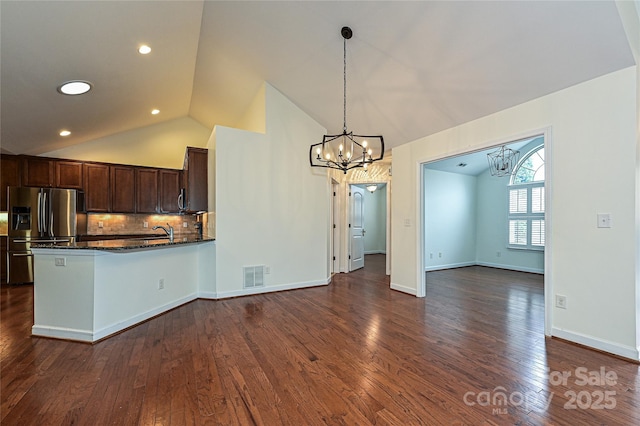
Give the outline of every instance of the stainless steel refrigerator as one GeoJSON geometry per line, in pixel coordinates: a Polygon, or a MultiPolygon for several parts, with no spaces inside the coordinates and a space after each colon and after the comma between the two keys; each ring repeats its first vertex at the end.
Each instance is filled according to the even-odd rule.
{"type": "Polygon", "coordinates": [[[43,242],[52,243],[65,243],[74,242],[77,235],[86,232],[86,214],[84,210],[84,197],[82,192],[71,189],[38,188],[22,187],[9,187],[8,192],[8,217],[7,283],[12,284],[33,282],[33,255],[31,251],[31,244],[43,242]]]}

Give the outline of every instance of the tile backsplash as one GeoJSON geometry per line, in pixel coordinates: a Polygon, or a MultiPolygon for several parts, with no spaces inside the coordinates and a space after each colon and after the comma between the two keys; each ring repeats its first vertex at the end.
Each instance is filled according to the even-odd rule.
{"type": "MultiPolygon", "coordinates": [[[[198,234],[195,226],[196,220],[196,216],[192,215],[157,215],[135,214],[103,214],[89,213],[87,216],[87,234],[92,235],[114,235],[137,234],[161,234],[164,232],[160,229],[154,231],[152,228],[157,225],[166,226],[167,223],[174,227],[174,231],[176,235],[198,234]],[[144,226],[146,221],[147,227],[144,226]]],[[[203,228],[206,233],[207,227],[206,221],[203,228]]]]}

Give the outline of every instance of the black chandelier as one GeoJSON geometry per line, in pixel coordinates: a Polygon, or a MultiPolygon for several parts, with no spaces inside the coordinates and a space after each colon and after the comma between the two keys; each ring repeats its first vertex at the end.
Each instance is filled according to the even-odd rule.
{"type": "Polygon", "coordinates": [[[343,133],[336,135],[323,135],[323,142],[310,145],[309,158],[311,167],[321,167],[341,170],[346,174],[348,170],[361,167],[366,170],[368,164],[383,159],[384,153],[384,141],[382,135],[373,136],[357,135],[347,131],[346,118],[346,41],[352,37],[353,33],[349,27],[343,27],[341,31],[344,47],[343,66],[343,133]]]}
{"type": "Polygon", "coordinates": [[[500,177],[512,175],[514,172],[519,159],[520,153],[519,151],[511,149],[505,146],[501,146],[496,150],[487,154],[489,168],[491,175],[500,177]]]}

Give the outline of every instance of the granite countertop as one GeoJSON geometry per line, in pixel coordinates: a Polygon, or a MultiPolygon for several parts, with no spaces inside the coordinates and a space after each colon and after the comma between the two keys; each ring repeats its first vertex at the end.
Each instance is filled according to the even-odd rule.
{"type": "Polygon", "coordinates": [[[61,243],[47,244],[43,243],[37,244],[32,244],[31,249],[45,248],[50,249],[81,249],[115,251],[137,250],[142,249],[177,245],[201,243],[211,241],[215,241],[215,238],[207,237],[199,238],[195,236],[175,237],[173,242],[170,242],[168,237],[166,238],[152,236],[148,239],[141,238],[125,239],[114,239],[94,241],[89,241],[69,243],[61,243]]]}

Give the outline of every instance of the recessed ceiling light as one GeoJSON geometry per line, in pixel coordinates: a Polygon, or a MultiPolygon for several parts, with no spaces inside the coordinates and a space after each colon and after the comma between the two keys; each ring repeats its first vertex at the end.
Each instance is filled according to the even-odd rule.
{"type": "Polygon", "coordinates": [[[151,112],[151,114],[156,115],[160,113],[160,110],[156,109],[153,109],[151,112]]]}
{"type": "Polygon", "coordinates": [[[138,50],[139,53],[145,55],[151,52],[151,48],[147,45],[141,45],[138,50]]]}
{"type": "Polygon", "coordinates": [[[79,80],[75,80],[73,81],[69,81],[62,84],[57,88],[58,92],[67,95],[78,95],[83,94],[91,90],[92,86],[90,82],[79,80]]]}
{"type": "Polygon", "coordinates": [[[60,131],[59,135],[65,137],[65,136],[69,136],[71,133],[71,132],[67,130],[63,130],[61,131],[60,131]]]}

